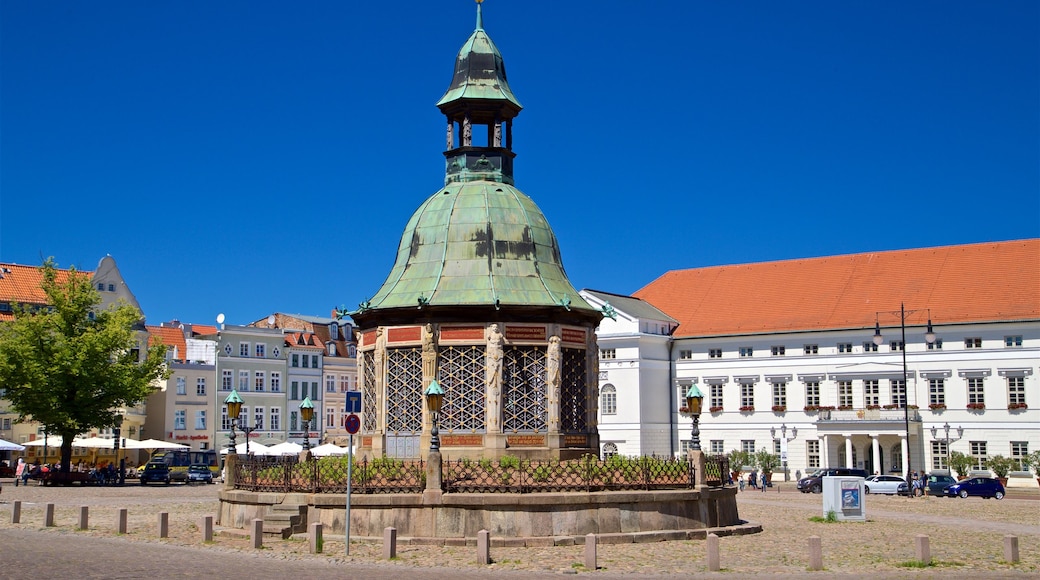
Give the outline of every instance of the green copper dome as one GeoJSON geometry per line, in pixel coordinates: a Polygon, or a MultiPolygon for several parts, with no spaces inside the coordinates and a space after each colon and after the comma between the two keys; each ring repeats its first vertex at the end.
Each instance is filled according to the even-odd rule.
{"type": "Polygon", "coordinates": [[[474,31],[459,51],[451,84],[436,105],[446,112],[452,111],[454,104],[478,101],[498,101],[508,112],[508,116],[513,117],[523,108],[508,85],[503,57],[493,42],[484,30],[480,8],[478,3],[477,23],[474,31]]]}
{"type": "Polygon", "coordinates": [[[500,307],[515,306],[535,306],[595,310],[584,301],[568,280],[563,267],[556,238],[542,212],[529,197],[511,185],[489,181],[449,184],[424,202],[411,217],[400,242],[395,265],[381,288],[368,304],[371,309],[480,305],[500,307]]]}

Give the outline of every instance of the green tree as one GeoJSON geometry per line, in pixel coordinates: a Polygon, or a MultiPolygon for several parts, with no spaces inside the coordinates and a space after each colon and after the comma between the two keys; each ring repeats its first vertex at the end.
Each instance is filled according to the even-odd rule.
{"type": "Polygon", "coordinates": [[[1007,478],[1008,472],[1018,467],[1018,462],[1011,458],[1000,455],[995,455],[988,458],[987,465],[994,473],[999,478],[1007,478]]]}
{"type": "Polygon", "coordinates": [[[974,458],[959,451],[952,451],[950,454],[950,467],[962,478],[967,476],[975,462],[974,458]]]}
{"type": "Polygon", "coordinates": [[[1027,469],[1032,468],[1035,474],[1040,478],[1040,450],[1034,450],[1025,456],[1023,462],[1024,466],[1023,469],[1027,469]]]}
{"type": "Polygon", "coordinates": [[[63,436],[61,451],[61,472],[68,472],[71,459],[73,437],[86,431],[114,427],[119,407],[131,407],[141,402],[150,392],[152,383],[168,376],[165,363],[165,347],[159,344],[142,349],[138,343],[142,315],[134,306],[124,303],[98,311],[101,299],[88,276],[71,268],[66,273],[59,271],[50,257],[41,267],[42,279],[41,287],[47,296],[48,307],[15,305],[15,320],[0,325],[0,388],[6,389],[6,398],[21,421],[38,421],[49,434],[63,436]]]}
{"type": "Polygon", "coordinates": [[[778,468],[781,464],[779,456],[768,451],[763,447],[754,454],[755,465],[762,471],[768,474],[771,473],[778,468]]]}
{"type": "Polygon", "coordinates": [[[732,449],[728,456],[731,471],[738,473],[742,471],[745,466],[755,466],[755,460],[751,453],[736,449],[732,449]]]}

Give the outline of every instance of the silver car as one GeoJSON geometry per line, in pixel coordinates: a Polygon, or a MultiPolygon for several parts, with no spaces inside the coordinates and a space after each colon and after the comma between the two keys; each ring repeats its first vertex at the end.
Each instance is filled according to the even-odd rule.
{"type": "Polygon", "coordinates": [[[875,475],[865,479],[864,486],[865,493],[908,495],[908,487],[905,480],[898,476],[884,475],[875,475]]]}

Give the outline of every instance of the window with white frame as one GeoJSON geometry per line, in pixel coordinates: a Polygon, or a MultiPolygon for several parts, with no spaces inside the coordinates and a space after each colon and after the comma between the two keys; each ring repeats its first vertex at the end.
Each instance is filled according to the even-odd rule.
{"type": "Polygon", "coordinates": [[[781,452],[781,443],[780,439],[776,438],[774,439],[773,440],[773,449],[772,453],[775,455],[779,456],[781,452]]]}
{"type": "Polygon", "coordinates": [[[709,358],[722,358],[722,349],[713,348],[708,351],[709,358]]]}
{"type": "Polygon", "coordinates": [[[852,343],[838,343],[837,348],[839,353],[853,353],[852,347],[852,343]]]}
{"type": "Polygon", "coordinates": [[[817,381],[809,381],[805,383],[805,394],[806,406],[813,406],[818,407],[820,404],[820,383],[817,381]]]}
{"type": "Polygon", "coordinates": [[[265,409],[264,407],[254,407],[254,424],[255,428],[260,430],[264,429],[265,409]]]}
{"type": "Polygon", "coordinates": [[[292,354],[291,357],[291,366],[294,367],[299,367],[299,354],[292,354]]]}
{"type": "Polygon", "coordinates": [[[1025,388],[1025,380],[1024,376],[1007,376],[1008,400],[1009,405],[1026,405],[1025,388]]]}
{"type": "Polygon", "coordinates": [[[721,455],[725,453],[724,448],[724,440],[710,440],[709,445],[709,449],[711,454],[716,455],[721,455]]]}
{"type": "Polygon", "coordinates": [[[755,444],[755,440],[741,440],[740,445],[741,451],[752,454],[756,453],[755,444]]]}
{"type": "Polygon", "coordinates": [[[803,355],[817,355],[819,350],[818,345],[816,344],[806,344],[803,348],[803,355]]]}
{"type": "Polygon", "coordinates": [[[739,356],[743,358],[753,357],[753,347],[748,346],[746,347],[739,347],[739,356]]]}
{"type": "Polygon", "coordinates": [[[865,353],[870,352],[878,352],[878,346],[871,341],[864,341],[863,344],[863,350],[865,353]]]}
{"type": "Polygon", "coordinates": [[[721,409],[723,406],[723,384],[709,384],[710,399],[709,400],[710,408],[716,408],[721,409]]]}
{"type": "Polygon", "coordinates": [[[266,350],[266,345],[263,343],[257,343],[255,346],[255,358],[265,358],[266,350]]]}
{"type": "Polygon", "coordinates": [[[182,409],[179,410],[175,410],[174,417],[174,430],[186,430],[186,411],[182,409]]]}
{"type": "Polygon", "coordinates": [[[326,408],[326,427],[331,429],[336,427],[335,418],[335,409],[331,406],[326,408]]]}
{"type": "Polygon", "coordinates": [[[807,468],[811,468],[815,469],[820,467],[820,444],[819,440],[810,439],[806,441],[807,463],[807,468]]]}
{"type": "Polygon", "coordinates": [[[693,359],[693,350],[679,350],[679,360],[689,360],[693,359]]]}
{"type": "Polygon", "coordinates": [[[229,370],[222,371],[221,386],[221,391],[228,391],[232,390],[233,384],[233,372],[229,370]]]}
{"type": "Polygon", "coordinates": [[[319,382],[315,381],[311,383],[311,392],[310,396],[313,402],[319,400],[319,382]]]}
{"type": "MultiPolygon", "coordinates": [[[[292,381],[289,396],[289,400],[301,400],[301,397],[299,395],[299,385],[298,381],[292,381]]],[[[306,390],[306,386],[304,389],[306,390]]]]}
{"type": "Polygon", "coordinates": [[[604,458],[611,457],[618,455],[618,449],[616,444],[608,442],[603,445],[603,454],[604,458]]]}
{"type": "Polygon", "coordinates": [[[329,342],[327,346],[327,355],[333,357],[337,356],[336,348],[336,344],[333,342],[329,342]]]}
{"type": "Polygon", "coordinates": [[[245,370],[240,370],[238,374],[238,390],[242,392],[248,391],[249,371],[245,370]]]}
{"type": "Polygon", "coordinates": [[[1022,441],[1011,441],[1010,444],[1011,451],[1010,456],[1013,461],[1017,462],[1017,470],[1022,471],[1028,470],[1026,458],[1029,453],[1028,448],[1028,442],[1022,441]]]}
{"type": "Polygon", "coordinates": [[[254,376],[254,391],[261,392],[265,390],[265,385],[266,373],[263,371],[255,371],[254,376]]]}
{"type": "Polygon", "coordinates": [[[838,381],[838,401],[839,407],[850,408],[853,406],[853,388],[852,381],[838,381]]]}
{"type": "Polygon", "coordinates": [[[301,355],[302,368],[310,368],[310,355],[306,354],[301,355]]]}
{"type": "Polygon", "coordinates": [[[616,359],[616,349],[600,349],[600,358],[605,360],[610,359],[616,359]]]}
{"type": "Polygon", "coordinates": [[[785,356],[786,350],[785,346],[781,345],[776,345],[771,347],[771,356],[785,356]]]}
{"type": "Polygon", "coordinates": [[[786,391],[787,382],[772,382],[772,403],[774,407],[786,407],[787,404],[786,391]]]}
{"type": "Polygon", "coordinates": [[[204,430],[207,428],[206,421],[206,410],[197,410],[195,413],[195,430],[204,430]]]}
{"type": "Polygon", "coordinates": [[[290,411],[289,426],[289,431],[297,431],[299,423],[298,420],[298,412],[294,410],[290,411]]]}
{"type": "Polygon", "coordinates": [[[966,337],[964,340],[964,344],[966,349],[982,349],[982,339],[979,337],[966,337]]]}
{"type": "Polygon", "coordinates": [[[902,379],[894,379],[889,381],[890,387],[890,397],[891,403],[895,405],[899,408],[903,408],[906,404],[906,381],[902,379]]]}
{"type": "Polygon", "coordinates": [[[228,415],[226,406],[221,406],[221,430],[224,431],[230,430],[231,426],[231,419],[228,415]]]}
{"type": "Polygon", "coordinates": [[[864,380],[864,399],[865,407],[880,407],[880,391],[879,380],[864,380]]]}
{"type": "Polygon", "coordinates": [[[270,379],[270,388],[271,392],[276,393],[281,392],[281,372],[271,372],[270,379]]]}
{"type": "Polygon", "coordinates": [[[967,381],[968,401],[969,405],[985,405],[984,388],[984,379],[981,377],[969,377],[967,381]]]}
{"type": "Polygon", "coordinates": [[[932,342],[926,344],[928,350],[942,350],[943,342],[941,338],[937,338],[932,342]]]}
{"type": "Polygon", "coordinates": [[[945,406],[945,380],[942,378],[932,378],[927,380],[929,381],[929,402],[930,406],[945,406]]]}
{"type": "Polygon", "coordinates": [[[274,431],[280,430],[280,423],[281,409],[277,407],[272,407],[270,410],[270,429],[274,431]]]}
{"type": "Polygon", "coordinates": [[[1016,335],[1012,336],[1005,336],[1005,348],[1015,348],[1022,347],[1023,343],[1023,337],[1020,335],[1016,335]]]}
{"type": "Polygon", "coordinates": [[[336,381],[334,375],[326,375],[325,378],[326,392],[331,393],[336,393],[336,381]]]}
{"type": "Polygon", "coordinates": [[[239,356],[244,357],[249,357],[249,348],[250,344],[247,342],[240,342],[239,347],[239,356]]]}
{"type": "Polygon", "coordinates": [[[178,376],[176,379],[176,395],[186,395],[186,378],[178,376]]]}
{"type": "Polygon", "coordinates": [[[937,440],[931,442],[932,468],[934,470],[944,470],[949,468],[946,464],[947,452],[947,442],[937,440]]]}
{"type": "Polygon", "coordinates": [[[339,375],[339,388],[340,392],[348,392],[350,387],[349,375],[339,375]]]}
{"type": "Polygon", "coordinates": [[[902,351],[905,347],[904,341],[890,341],[890,351],[894,352],[898,352],[902,351]]]}
{"type": "Polygon", "coordinates": [[[754,405],[754,383],[741,383],[741,409],[753,409],[754,405]]]}
{"type": "Polygon", "coordinates": [[[196,396],[206,396],[206,377],[198,377],[196,384],[196,396]]]}
{"type": "Polygon", "coordinates": [[[970,450],[973,463],[973,469],[980,470],[984,470],[988,469],[987,464],[988,460],[987,447],[987,442],[983,441],[970,441],[970,450]]]}
{"type": "Polygon", "coordinates": [[[617,400],[616,389],[613,385],[607,384],[601,390],[601,406],[602,414],[607,415],[615,415],[617,411],[617,400]]]}

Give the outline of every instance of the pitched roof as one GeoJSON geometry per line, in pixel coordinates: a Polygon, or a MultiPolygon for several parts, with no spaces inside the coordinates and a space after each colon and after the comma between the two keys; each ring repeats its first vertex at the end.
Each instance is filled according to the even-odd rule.
{"type": "Polygon", "coordinates": [[[583,289],[584,292],[610,305],[619,311],[636,318],[678,322],[673,318],[648,302],[634,297],[588,289],[583,289]]]}
{"type": "Polygon", "coordinates": [[[1024,240],[858,254],[669,271],[634,294],[663,310],[681,323],[674,336],[683,337],[860,328],[873,328],[878,312],[881,326],[898,326],[900,304],[915,312],[907,317],[907,324],[922,326],[930,315],[936,326],[955,323],[1040,320],[1040,239],[1024,240]]]}
{"type": "MultiPolygon", "coordinates": [[[[43,276],[39,266],[29,266],[7,263],[0,263],[0,303],[14,304],[18,303],[27,304],[44,305],[48,303],[47,297],[42,288],[43,276]]],[[[57,269],[57,283],[66,283],[71,272],[67,269],[57,269]]],[[[15,317],[12,312],[0,312],[0,320],[11,320],[15,317]]],[[[90,278],[94,273],[89,271],[77,270],[77,274],[90,278]]]]}
{"type": "Polygon", "coordinates": [[[187,353],[186,341],[182,328],[145,325],[149,335],[149,346],[155,345],[160,340],[165,347],[174,347],[176,350],[173,359],[177,361],[186,361],[187,353]]]}

